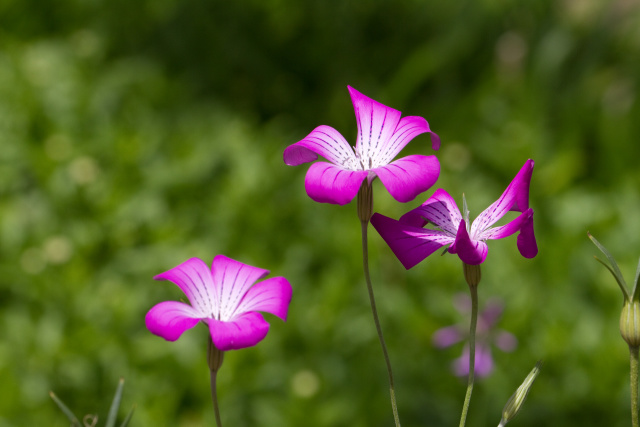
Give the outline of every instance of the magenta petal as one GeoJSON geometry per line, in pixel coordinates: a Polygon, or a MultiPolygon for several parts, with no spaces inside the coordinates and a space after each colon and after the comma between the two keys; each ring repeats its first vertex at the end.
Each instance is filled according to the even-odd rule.
{"type": "Polygon", "coordinates": [[[221,300],[220,314],[218,318],[224,321],[229,320],[237,314],[239,314],[238,309],[245,295],[253,284],[258,280],[266,276],[270,271],[245,264],[222,255],[217,255],[213,260],[210,274],[213,276],[213,281],[221,300]]]}
{"type": "Polygon", "coordinates": [[[437,330],[434,334],[432,339],[435,347],[442,348],[448,347],[460,341],[464,338],[458,327],[454,326],[449,326],[437,330]]]}
{"type": "Polygon", "coordinates": [[[318,162],[311,165],[306,175],[305,182],[305,187],[308,195],[315,201],[325,203],[329,203],[343,205],[349,203],[357,194],[361,184],[367,175],[369,171],[350,171],[325,162],[318,162]]]}
{"type": "Polygon", "coordinates": [[[486,243],[481,241],[471,240],[467,231],[464,220],[461,220],[458,229],[454,244],[451,249],[456,253],[463,262],[470,265],[477,265],[482,263],[486,258],[488,250],[488,247],[486,243]]]}
{"type": "Polygon", "coordinates": [[[393,135],[381,149],[379,155],[379,159],[382,164],[386,164],[393,160],[408,143],[417,136],[426,132],[431,132],[432,149],[438,150],[440,146],[440,139],[438,135],[431,131],[427,122],[423,117],[413,116],[409,116],[401,119],[393,135]]]}
{"type": "Polygon", "coordinates": [[[212,314],[217,314],[219,309],[218,304],[219,299],[214,286],[209,268],[205,262],[198,258],[192,258],[169,270],[154,277],[155,280],[169,280],[178,286],[185,294],[193,307],[201,313],[212,314]]]}
{"type": "Polygon", "coordinates": [[[261,311],[271,313],[286,321],[288,309],[292,294],[292,288],[288,281],[283,277],[272,277],[256,284],[249,289],[244,298],[237,309],[237,313],[241,313],[255,311],[261,311]]]}
{"type": "MultiPolygon", "coordinates": [[[[490,350],[489,348],[478,344],[475,350],[475,363],[474,368],[476,376],[483,377],[491,373],[493,366],[493,362],[490,350]]],[[[465,376],[469,374],[469,350],[468,346],[465,346],[461,357],[454,361],[453,366],[454,371],[457,376],[465,376]]]]}
{"type": "Polygon", "coordinates": [[[409,221],[417,221],[416,216],[418,215],[428,220],[444,231],[448,233],[453,237],[457,234],[458,226],[462,218],[459,210],[453,198],[443,189],[438,189],[428,200],[419,207],[411,211],[400,219],[402,222],[409,221]]]}
{"type": "Polygon", "coordinates": [[[517,238],[517,245],[520,252],[525,258],[532,258],[536,256],[538,252],[537,244],[534,233],[533,222],[533,212],[531,209],[531,214],[528,219],[524,222],[522,226],[519,234],[517,238]]]}
{"type": "Polygon", "coordinates": [[[195,326],[202,319],[202,314],[187,304],[175,301],[165,301],[156,305],[149,311],[145,317],[145,323],[149,331],[169,341],[175,341],[181,336],[183,332],[195,326]]]}
{"type": "Polygon", "coordinates": [[[429,189],[437,181],[440,171],[440,166],[436,156],[411,155],[406,157],[399,159],[385,166],[374,169],[373,170],[380,179],[391,195],[398,201],[404,203],[412,200],[419,194],[429,189]]]}
{"type": "Polygon", "coordinates": [[[253,346],[265,338],[269,329],[269,325],[264,319],[260,313],[254,312],[250,312],[237,317],[230,321],[223,321],[212,319],[207,319],[212,339],[215,346],[222,351],[235,350],[253,346]]]}
{"type": "Polygon", "coordinates": [[[316,128],[308,135],[300,141],[287,147],[284,152],[283,156],[285,164],[293,166],[316,160],[319,154],[332,163],[339,165],[344,165],[352,160],[355,160],[355,155],[349,144],[339,132],[330,126],[321,125],[316,128]]]}
{"type": "Polygon", "coordinates": [[[405,224],[377,213],[371,217],[371,223],[407,270],[416,265],[428,256],[443,246],[452,243],[454,238],[439,230],[434,230],[424,229],[405,224]]]}

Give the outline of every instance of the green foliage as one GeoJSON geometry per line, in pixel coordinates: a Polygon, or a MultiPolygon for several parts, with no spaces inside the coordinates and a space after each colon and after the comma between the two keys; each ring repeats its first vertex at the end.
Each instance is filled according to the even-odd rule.
{"type": "MultiPolygon", "coordinates": [[[[589,229],[617,255],[621,270],[630,270],[640,249],[640,171],[637,167],[640,134],[638,9],[631,2],[486,0],[470,2],[280,0],[231,2],[219,0],[70,1],[11,0],[0,3],[0,324],[4,332],[0,345],[0,426],[67,425],[46,394],[55,389],[72,408],[96,408],[111,391],[113,378],[127,377],[129,394],[137,403],[135,425],[197,427],[213,424],[206,359],[206,330],[199,326],[172,344],[150,334],[144,326],[144,313],[159,301],[183,297],[177,288],[151,278],[194,255],[207,260],[220,253],[287,277],[295,288],[288,323],[270,317],[271,333],[258,347],[229,353],[217,378],[223,424],[238,426],[371,426],[392,424],[384,365],[373,327],[361,270],[359,225],[354,208],[313,203],[304,192],[305,167],[286,167],[281,152],[320,124],[332,125],[355,143],[355,122],[346,84],[409,115],[422,115],[442,138],[440,186],[460,200],[465,192],[472,218],[496,198],[528,157],[537,161],[530,191],[540,252],[534,260],[524,260],[515,250],[515,238],[492,242],[479,289],[480,305],[494,295],[507,303],[500,326],[514,333],[521,343],[514,353],[494,353],[498,370],[475,386],[468,425],[494,424],[514,385],[535,360],[545,359],[545,366],[516,425],[617,426],[628,425],[627,347],[618,337],[619,296],[606,272],[592,262],[593,247],[584,234],[589,229]]],[[[382,324],[394,370],[400,417],[405,426],[443,426],[457,423],[465,387],[447,368],[462,346],[441,352],[430,345],[434,330],[459,321],[450,299],[465,288],[458,261],[451,256],[433,257],[407,273],[372,230],[370,263],[382,324]]],[[[430,193],[400,206],[375,181],[374,210],[395,218],[424,201],[430,193]]],[[[419,136],[404,152],[430,154],[428,136],[419,136]]]]}

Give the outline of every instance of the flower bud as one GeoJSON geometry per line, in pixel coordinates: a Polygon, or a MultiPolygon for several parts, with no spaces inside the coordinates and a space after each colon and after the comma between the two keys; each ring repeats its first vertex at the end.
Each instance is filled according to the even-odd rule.
{"type": "Polygon", "coordinates": [[[638,301],[630,300],[625,300],[620,318],[620,331],[623,338],[631,347],[640,347],[640,304],[638,301]]]}
{"type": "Polygon", "coordinates": [[[540,368],[543,362],[538,361],[532,371],[528,375],[524,381],[510,398],[503,409],[502,416],[499,426],[504,426],[516,416],[520,410],[529,392],[532,385],[540,371],[540,368]]]}
{"type": "Polygon", "coordinates": [[[481,279],[481,270],[480,265],[471,265],[463,262],[463,270],[465,279],[469,287],[477,287],[481,279]]]}

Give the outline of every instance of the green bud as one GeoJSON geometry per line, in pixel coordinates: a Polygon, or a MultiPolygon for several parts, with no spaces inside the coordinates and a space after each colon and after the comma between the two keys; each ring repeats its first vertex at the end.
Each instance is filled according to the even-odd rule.
{"type": "Polygon", "coordinates": [[[640,346],[640,304],[638,301],[628,300],[624,303],[620,319],[620,331],[623,338],[631,347],[636,347],[640,346]]]}
{"type": "Polygon", "coordinates": [[[469,287],[477,287],[481,279],[481,269],[480,265],[470,265],[463,262],[463,270],[465,279],[469,287]]]}
{"type": "Polygon", "coordinates": [[[516,391],[510,398],[503,409],[502,416],[499,426],[504,426],[516,416],[520,410],[529,392],[532,385],[540,371],[542,362],[538,361],[533,369],[516,391]]]}

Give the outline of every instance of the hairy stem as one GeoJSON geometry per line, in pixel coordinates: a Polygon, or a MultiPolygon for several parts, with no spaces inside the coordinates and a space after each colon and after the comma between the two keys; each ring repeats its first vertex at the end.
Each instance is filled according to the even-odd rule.
{"type": "Polygon", "coordinates": [[[477,285],[475,286],[470,285],[469,287],[471,295],[472,309],[470,326],[469,349],[469,372],[467,389],[464,402],[459,426],[464,427],[465,425],[471,397],[473,389],[475,376],[475,347],[476,331],[478,311],[478,302],[477,285]]]}
{"type": "Polygon", "coordinates": [[[638,384],[639,358],[639,346],[629,346],[630,352],[630,378],[631,400],[631,409],[632,427],[639,427],[638,411],[639,407],[638,384]]]}
{"type": "Polygon", "coordinates": [[[368,258],[368,239],[367,237],[368,221],[361,221],[362,229],[363,264],[365,277],[373,316],[379,339],[382,349],[387,368],[390,388],[390,395],[395,424],[396,427],[400,427],[400,423],[398,414],[395,394],[393,374],[389,357],[382,330],[380,324],[373,290],[370,276],[368,258]]]}

